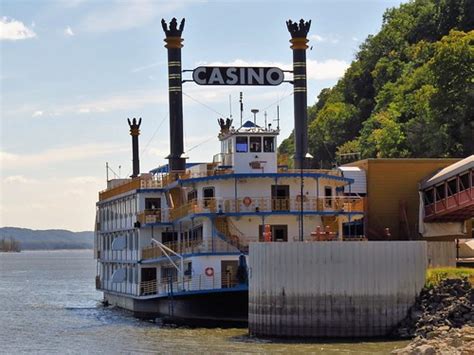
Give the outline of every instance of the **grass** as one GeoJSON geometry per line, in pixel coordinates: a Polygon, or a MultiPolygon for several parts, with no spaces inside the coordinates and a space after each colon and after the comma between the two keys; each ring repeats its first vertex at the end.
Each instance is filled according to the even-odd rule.
{"type": "Polygon", "coordinates": [[[442,267],[444,268],[433,268],[427,270],[426,281],[425,286],[432,287],[436,285],[441,281],[445,279],[457,279],[467,277],[472,285],[474,285],[474,269],[466,268],[442,267]]]}

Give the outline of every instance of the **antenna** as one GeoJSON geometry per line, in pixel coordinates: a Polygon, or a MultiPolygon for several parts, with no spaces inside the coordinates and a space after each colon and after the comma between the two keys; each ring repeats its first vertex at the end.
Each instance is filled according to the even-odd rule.
{"type": "Polygon", "coordinates": [[[267,129],[267,110],[266,112],[265,110],[264,115],[265,129],[267,129]]]}
{"type": "Polygon", "coordinates": [[[109,169],[108,162],[106,162],[106,180],[108,183],[109,179],[109,169]]]}
{"type": "Polygon", "coordinates": [[[230,119],[232,119],[232,97],[230,93],[229,95],[229,105],[230,119]]]}
{"type": "Polygon", "coordinates": [[[118,168],[119,173],[118,176],[119,180],[121,177],[121,165],[119,165],[118,168]]]}
{"type": "Polygon", "coordinates": [[[240,92],[240,101],[239,99],[240,105],[240,125],[242,128],[243,122],[243,92],[240,92]]]}
{"type": "Polygon", "coordinates": [[[256,114],[260,111],[257,109],[251,109],[251,111],[254,115],[254,124],[256,128],[256,114]]]}
{"type": "Polygon", "coordinates": [[[277,105],[277,118],[273,120],[277,122],[277,130],[281,129],[280,128],[280,124],[279,126],[280,123],[279,112],[279,105],[277,105]]]}

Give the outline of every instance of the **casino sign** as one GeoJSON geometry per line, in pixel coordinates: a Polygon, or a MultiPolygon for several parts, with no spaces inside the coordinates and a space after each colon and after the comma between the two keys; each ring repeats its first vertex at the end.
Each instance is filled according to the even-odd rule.
{"type": "Polygon", "coordinates": [[[281,84],[284,80],[284,73],[280,68],[274,67],[216,67],[200,66],[193,70],[193,81],[200,85],[235,85],[270,86],[275,86],[281,84]]]}

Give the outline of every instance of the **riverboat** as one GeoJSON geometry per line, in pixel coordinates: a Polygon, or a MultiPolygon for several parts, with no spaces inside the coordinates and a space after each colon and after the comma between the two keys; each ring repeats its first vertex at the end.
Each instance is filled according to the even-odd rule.
{"type": "MultiPolygon", "coordinates": [[[[95,255],[97,259],[96,287],[104,293],[104,301],[132,311],[138,316],[150,318],[159,317],[188,324],[246,325],[248,317],[248,279],[257,265],[248,265],[249,244],[260,242],[302,242],[312,240],[344,239],[347,234],[352,238],[362,234],[363,198],[351,190],[352,179],[341,170],[313,170],[305,168],[309,156],[307,148],[305,50],[310,22],[287,23],[292,38],[294,57],[295,145],[295,171],[289,168],[277,151],[277,139],[280,132],[279,124],[275,129],[270,123],[257,124],[257,110],[252,110],[255,120],[234,125],[232,119],[220,119],[217,135],[221,149],[207,162],[187,162],[184,152],[183,129],[181,49],[184,18],[180,24],[174,19],[168,25],[162,20],[168,54],[170,123],[170,153],[167,164],[151,170],[147,173],[140,173],[138,147],[141,120],[128,120],[132,139],[133,173],[130,178],[108,180],[106,189],[100,192],[96,216],[95,255]]],[[[280,260],[281,264],[298,262],[298,254],[288,260],[280,260]]]]}

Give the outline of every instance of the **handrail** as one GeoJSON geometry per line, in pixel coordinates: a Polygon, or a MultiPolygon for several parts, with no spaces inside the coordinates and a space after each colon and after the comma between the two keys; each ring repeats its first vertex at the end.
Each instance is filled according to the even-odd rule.
{"type": "Polygon", "coordinates": [[[177,280],[175,277],[167,278],[163,278],[160,283],[156,280],[144,281],[140,283],[139,291],[141,296],[167,294],[171,291],[171,286],[174,292],[181,292],[231,288],[237,286],[239,283],[235,274],[233,275],[229,273],[216,273],[210,276],[203,274],[188,276],[181,280],[177,280]]]}
{"type": "MultiPolygon", "coordinates": [[[[247,198],[218,198],[195,200],[171,210],[170,211],[170,219],[175,220],[190,214],[199,213],[222,213],[245,212],[297,211],[301,211],[301,201],[299,197],[285,198],[253,197],[249,196],[250,200],[247,198]]],[[[364,212],[364,198],[360,197],[346,196],[326,197],[309,197],[305,196],[303,200],[303,209],[306,211],[333,211],[360,212],[364,212]]]]}

